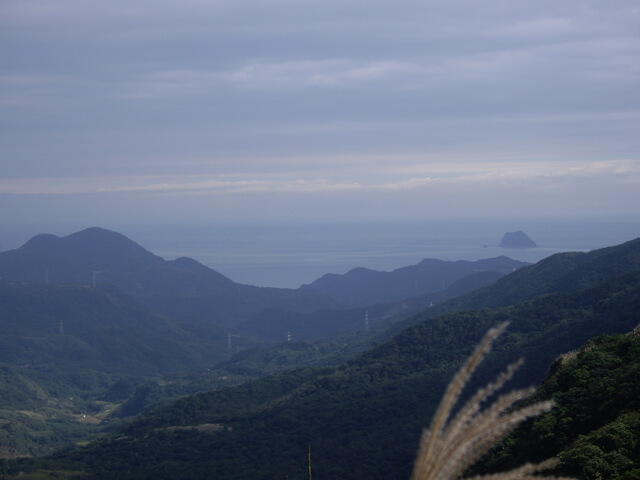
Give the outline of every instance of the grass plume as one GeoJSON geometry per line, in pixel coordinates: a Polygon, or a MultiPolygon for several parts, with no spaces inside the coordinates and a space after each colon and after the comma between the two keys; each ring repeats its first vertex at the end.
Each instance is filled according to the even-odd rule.
{"type": "MultiPolygon", "coordinates": [[[[465,385],[477,367],[490,350],[494,341],[508,327],[508,321],[496,327],[490,329],[472,354],[450,383],[433,418],[430,428],[423,431],[417,456],[414,466],[411,480],[458,480],[465,470],[474,463],[503,437],[524,420],[549,410],[554,406],[551,401],[540,402],[514,410],[510,410],[515,403],[533,393],[534,388],[521,389],[502,395],[492,404],[482,410],[482,404],[508,381],[523,361],[513,363],[491,383],[477,391],[474,395],[450,421],[451,413],[465,385]]],[[[574,480],[564,477],[533,476],[533,474],[552,468],[558,462],[554,459],[550,459],[537,464],[527,464],[507,472],[472,477],[473,480],[552,480],[574,480]]]]}

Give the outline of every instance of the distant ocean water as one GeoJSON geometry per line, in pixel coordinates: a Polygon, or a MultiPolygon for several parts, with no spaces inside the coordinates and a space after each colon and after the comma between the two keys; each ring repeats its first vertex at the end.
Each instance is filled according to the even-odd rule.
{"type": "Polygon", "coordinates": [[[618,244],[640,236],[640,223],[635,219],[603,219],[595,221],[567,219],[563,220],[438,221],[419,223],[411,223],[343,225],[333,224],[294,226],[290,225],[243,225],[136,227],[120,231],[154,253],[169,260],[184,256],[193,258],[240,283],[262,286],[295,288],[312,281],[327,273],[345,273],[356,266],[385,271],[419,263],[424,258],[447,260],[476,260],[504,255],[515,259],[534,263],[553,254],[568,251],[586,251],[618,244]],[[498,246],[504,233],[521,229],[537,243],[538,249],[506,249],[498,246]]]}

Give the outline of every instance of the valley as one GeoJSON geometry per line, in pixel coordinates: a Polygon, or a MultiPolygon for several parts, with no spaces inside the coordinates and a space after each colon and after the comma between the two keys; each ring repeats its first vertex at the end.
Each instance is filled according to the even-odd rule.
{"type": "MultiPolygon", "coordinates": [[[[0,320],[1,363],[0,450],[5,461],[0,471],[9,478],[17,471],[63,472],[85,478],[204,478],[209,475],[230,478],[272,478],[284,470],[293,477],[304,475],[304,446],[313,445],[316,472],[323,477],[361,478],[382,473],[388,478],[407,478],[418,438],[452,372],[488,328],[508,319],[511,325],[469,388],[477,388],[505,364],[523,356],[527,360],[511,383],[514,388],[543,382],[556,358],[602,335],[626,334],[640,324],[640,240],[586,253],[557,254],[532,265],[517,264],[505,257],[477,262],[429,261],[388,274],[362,271],[319,279],[324,288],[302,287],[301,291],[237,286],[192,260],[165,262],[112,232],[91,230],[88,236],[103,235],[101,250],[74,245],[69,251],[83,251],[68,277],[49,277],[47,283],[16,274],[39,262],[63,271],[77,256],[50,252],[62,247],[45,239],[46,249],[0,253],[0,320]],[[371,289],[371,281],[383,282],[385,275],[397,286],[395,296],[377,304],[357,305],[371,289]],[[100,263],[99,251],[119,245],[138,253],[127,262],[100,263]],[[224,292],[235,290],[238,296],[226,296],[223,315],[207,315],[224,292]],[[417,281],[441,288],[411,297],[417,281]],[[93,283],[92,268],[102,268],[102,281],[93,283]],[[367,459],[354,469],[348,458],[367,459]]],[[[636,409],[631,403],[624,411],[636,409]]]]}

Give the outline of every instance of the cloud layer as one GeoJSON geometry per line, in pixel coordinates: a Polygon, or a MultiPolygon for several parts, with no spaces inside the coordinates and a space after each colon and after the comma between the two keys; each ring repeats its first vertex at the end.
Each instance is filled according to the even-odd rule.
{"type": "Polygon", "coordinates": [[[226,1],[120,1],[89,3],[76,0],[10,0],[0,4],[0,207],[5,218],[14,207],[36,221],[41,211],[66,209],[65,217],[87,218],[86,205],[106,216],[147,216],[153,208],[182,219],[186,210],[198,222],[194,198],[225,197],[225,207],[209,208],[202,221],[255,217],[327,215],[326,208],[340,208],[340,215],[394,215],[399,207],[418,215],[414,204],[439,199],[438,216],[474,214],[522,212],[528,215],[583,214],[594,204],[600,213],[633,211],[629,205],[639,204],[640,132],[640,7],[634,0],[541,2],[491,0],[480,3],[468,0],[420,2],[275,0],[266,2],[226,1]],[[75,205],[60,197],[90,195],[91,201],[75,205]],[[136,207],[123,210],[121,206],[136,197],[136,207]]]}

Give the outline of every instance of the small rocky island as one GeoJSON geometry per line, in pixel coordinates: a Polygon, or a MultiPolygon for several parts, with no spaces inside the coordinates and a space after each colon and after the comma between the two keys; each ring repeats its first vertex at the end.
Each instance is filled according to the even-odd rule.
{"type": "Polygon", "coordinates": [[[501,241],[500,246],[506,248],[534,248],[538,245],[528,236],[522,231],[517,231],[515,232],[509,232],[504,234],[501,241]]]}

